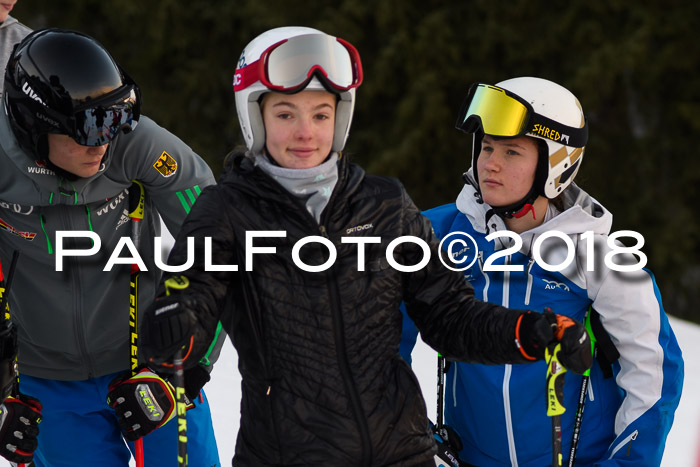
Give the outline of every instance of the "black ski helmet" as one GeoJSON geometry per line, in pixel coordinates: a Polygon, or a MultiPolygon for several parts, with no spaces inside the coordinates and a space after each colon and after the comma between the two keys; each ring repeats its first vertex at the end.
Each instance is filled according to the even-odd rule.
{"type": "Polygon", "coordinates": [[[37,160],[48,160],[47,134],[51,133],[68,135],[79,144],[87,146],[98,146],[108,143],[121,131],[128,132],[135,128],[140,116],[140,94],[138,86],[120,67],[104,47],[91,37],[79,32],[65,29],[50,28],[35,31],[27,36],[14,48],[5,72],[5,90],[3,98],[12,129],[21,147],[37,160]]]}

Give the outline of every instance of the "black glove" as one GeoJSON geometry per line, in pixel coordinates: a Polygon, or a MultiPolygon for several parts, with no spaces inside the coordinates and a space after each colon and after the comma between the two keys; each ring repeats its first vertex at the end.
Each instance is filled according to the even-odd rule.
{"type": "Polygon", "coordinates": [[[150,305],[144,314],[141,332],[142,341],[140,347],[148,363],[157,366],[159,371],[172,371],[172,363],[177,352],[182,349],[183,364],[189,368],[196,364],[200,355],[193,359],[193,347],[195,343],[195,333],[199,331],[195,314],[196,304],[193,300],[180,294],[160,298],[150,305]]]}
{"type": "Polygon", "coordinates": [[[29,464],[33,459],[33,454],[38,445],[37,438],[39,431],[38,425],[41,420],[42,405],[36,398],[21,394],[16,397],[8,397],[0,407],[0,455],[12,462],[29,464]]]}
{"type": "Polygon", "coordinates": [[[200,365],[198,365],[190,369],[185,370],[184,372],[185,394],[189,400],[194,401],[198,396],[202,388],[210,379],[210,373],[205,368],[200,365]]]}
{"type": "MultiPolygon", "coordinates": [[[[148,434],[166,423],[175,416],[176,400],[175,390],[171,384],[147,368],[143,368],[135,375],[125,374],[118,377],[110,383],[107,398],[107,404],[114,409],[119,420],[119,424],[124,431],[124,437],[130,441],[134,441],[148,434]]],[[[188,409],[194,406],[187,399],[188,409]]]]}
{"type": "Polygon", "coordinates": [[[516,327],[516,340],[523,355],[529,360],[543,359],[545,349],[561,342],[561,349],[559,353],[559,360],[564,367],[577,374],[582,374],[592,366],[592,356],[590,339],[584,325],[577,321],[564,315],[554,314],[548,307],[543,314],[529,311],[521,316],[516,327]]]}
{"type": "Polygon", "coordinates": [[[460,459],[457,453],[462,449],[462,443],[460,438],[454,430],[449,426],[443,425],[439,431],[437,426],[430,422],[430,426],[437,445],[438,451],[435,457],[436,465],[443,465],[451,467],[461,467],[469,465],[460,459]]]}

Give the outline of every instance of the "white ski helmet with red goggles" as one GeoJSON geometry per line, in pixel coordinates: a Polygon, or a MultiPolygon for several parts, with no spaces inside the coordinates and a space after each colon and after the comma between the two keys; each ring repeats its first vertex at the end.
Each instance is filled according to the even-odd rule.
{"type": "Polygon", "coordinates": [[[305,90],[323,90],[338,95],[335,119],[335,127],[332,151],[342,151],[349,133],[355,102],[355,88],[362,83],[362,69],[359,55],[356,49],[346,41],[326,34],[318,30],[305,27],[282,27],[270,30],[258,36],[245,47],[238,62],[233,83],[238,118],[248,149],[254,152],[261,150],[265,143],[265,130],[260,105],[260,97],[267,92],[295,93],[305,90]]]}
{"type": "Polygon", "coordinates": [[[540,157],[530,197],[534,199],[524,201],[530,204],[539,194],[551,199],[559,195],[574,179],[580,167],[588,137],[587,124],[579,101],[569,90],[549,80],[533,77],[519,77],[500,82],[494,86],[478,83],[472,86],[460,112],[456,126],[463,131],[474,134],[474,146],[472,156],[472,165],[476,176],[476,164],[481,148],[481,139],[484,134],[499,137],[529,136],[545,141],[548,153],[540,157]]]}

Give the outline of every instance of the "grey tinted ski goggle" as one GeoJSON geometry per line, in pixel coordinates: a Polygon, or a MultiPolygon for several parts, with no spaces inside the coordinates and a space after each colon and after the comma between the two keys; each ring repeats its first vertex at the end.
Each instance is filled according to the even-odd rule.
{"type": "Polygon", "coordinates": [[[80,108],[75,111],[72,118],[72,122],[66,122],[70,130],[69,134],[78,144],[86,146],[99,146],[109,143],[120,131],[129,132],[136,128],[140,114],[140,98],[137,86],[131,85],[125,90],[121,90],[116,97],[114,93],[110,93],[94,102],[90,103],[89,107],[80,108]]]}
{"type": "Polygon", "coordinates": [[[343,39],[320,34],[307,34],[280,41],[267,48],[256,61],[236,70],[234,77],[234,91],[240,91],[259,81],[270,90],[286,93],[295,93],[305,88],[314,75],[318,75],[334,91],[343,92],[359,86],[362,81],[362,68],[359,54],[353,45],[343,39]]]}

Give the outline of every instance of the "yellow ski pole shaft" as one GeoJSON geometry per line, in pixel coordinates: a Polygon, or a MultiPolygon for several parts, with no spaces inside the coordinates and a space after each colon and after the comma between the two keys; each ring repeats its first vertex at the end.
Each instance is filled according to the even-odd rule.
{"type": "Polygon", "coordinates": [[[563,390],[565,374],[567,370],[559,361],[558,356],[562,346],[559,342],[550,352],[549,348],[545,349],[545,360],[547,364],[546,390],[547,402],[547,416],[551,417],[552,421],[552,466],[562,467],[561,426],[561,415],[565,412],[565,408],[563,404],[563,390]]]}
{"type": "MultiPolygon", "coordinates": [[[[173,382],[176,394],[176,408],[178,439],[178,467],[185,467],[188,465],[187,448],[187,434],[186,403],[184,374],[183,351],[179,350],[176,354],[173,363],[174,369],[173,382]]],[[[173,276],[165,281],[166,295],[170,295],[170,290],[181,290],[185,289],[189,286],[189,282],[187,278],[183,276],[173,276]]]]}
{"type": "MultiPolygon", "coordinates": [[[[129,321],[130,327],[130,365],[132,377],[138,372],[138,296],[139,266],[135,263],[131,265],[130,280],[130,301],[129,305],[130,317],[129,321]]],[[[138,197],[131,193],[129,197],[131,202],[129,215],[131,222],[131,239],[137,252],[140,245],[140,225],[145,213],[145,192],[142,184],[134,180],[130,189],[138,190],[138,197]]],[[[143,439],[139,438],[134,444],[135,451],[134,456],[135,462],[137,467],[144,467],[143,439]]]]}
{"type": "MultiPolygon", "coordinates": [[[[2,268],[0,264],[0,296],[1,294],[0,308],[3,314],[3,328],[0,334],[13,332],[12,328],[13,326],[11,319],[8,301],[14,273],[20,254],[20,250],[14,250],[6,280],[2,272],[2,268]]],[[[4,393],[3,400],[9,395],[17,397],[20,395],[17,355],[16,353],[13,359],[4,363],[10,367],[1,369],[2,378],[14,379],[14,383],[10,386],[10,394],[4,393]]],[[[25,463],[18,463],[16,467],[25,467],[25,463]]]]}

